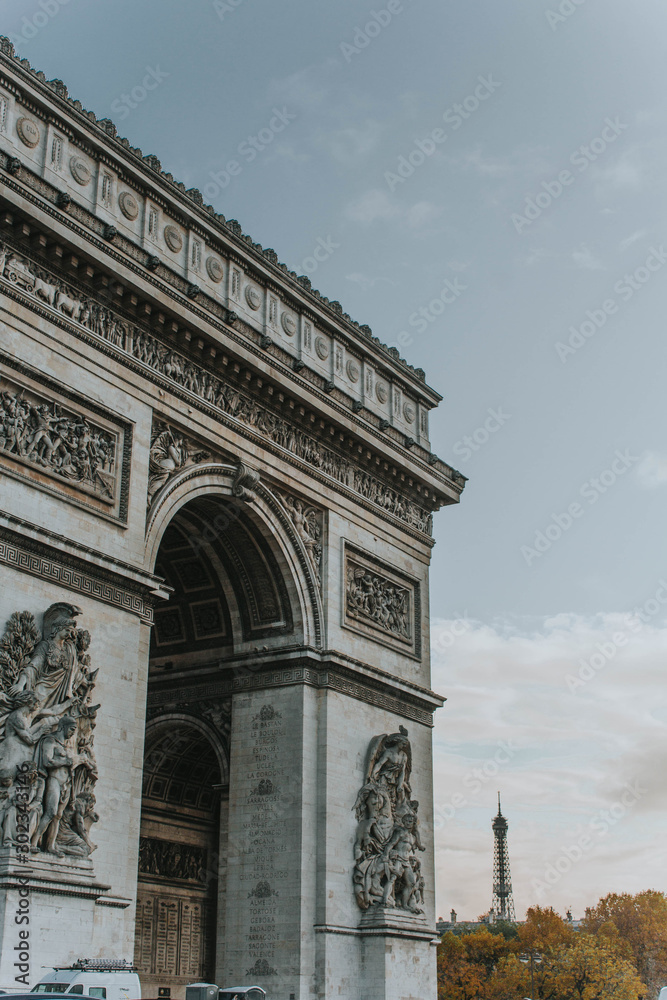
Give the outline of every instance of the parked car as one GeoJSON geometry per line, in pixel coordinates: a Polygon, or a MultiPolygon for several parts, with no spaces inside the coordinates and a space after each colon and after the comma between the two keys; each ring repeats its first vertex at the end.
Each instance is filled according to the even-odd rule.
{"type": "Polygon", "coordinates": [[[59,996],[61,1000],[63,995],[89,997],[98,1000],[141,1000],[141,988],[139,978],[132,966],[121,963],[106,962],[102,960],[98,962],[83,960],[68,968],[53,969],[34,986],[30,993],[40,995],[40,1000],[47,1000],[47,996],[59,996]]]}
{"type": "Polygon", "coordinates": [[[218,1000],[264,1000],[267,992],[260,987],[253,986],[251,987],[226,987],[221,989],[218,995],[218,1000]]]}

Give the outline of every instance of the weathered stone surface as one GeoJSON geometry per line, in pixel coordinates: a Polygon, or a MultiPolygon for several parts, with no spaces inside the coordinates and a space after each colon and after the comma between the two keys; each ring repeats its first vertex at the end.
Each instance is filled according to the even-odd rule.
{"type": "Polygon", "coordinates": [[[136,959],[146,996],[165,984],[179,1000],[188,981],[259,982],[277,996],[431,1000],[434,994],[431,718],[442,699],[430,690],[428,588],[432,513],[458,500],[465,478],[430,453],[427,415],[440,398],[416,372],[343,312],[221,217],[117,135],[112,123],[85,112],[59,82],[47,83],[0,41],[0,473],[4,487],[0,527],[0,623],[10,622],[0,659],[0,890],[0,982],[12,982],[20,869],[28,881],[33,948],[28,983],[41,978],[42,967],[100,954],[136,959]],[[28,831],[36,849],[23,863],[14,825],[24,762],[28,831]]]}

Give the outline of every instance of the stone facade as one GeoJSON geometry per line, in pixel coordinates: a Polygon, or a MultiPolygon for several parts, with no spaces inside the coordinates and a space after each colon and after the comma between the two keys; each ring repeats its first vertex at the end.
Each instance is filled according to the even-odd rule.
{"type": "Polygon", "coordinates": [[[369,1000],[427,999],[435,993],[431,725],[441,698],[430,690],[428,584],[433,511],[458,500],[466,480],[429,451],[428,413],[441,399],[401,357],[252,240],[124,139],[71,98],[61,81],[47,81],[0,39],[0,473],[4,486],[0,525],[0,982],[12,982],[21,911],[30,910],[30,956],[25,983],[37,982],[44,967],[84,957],[123,957],[137,962],[146,996],[167,985],[177,999],[191,980],[260,983],[271,995],[369,1000]]]}

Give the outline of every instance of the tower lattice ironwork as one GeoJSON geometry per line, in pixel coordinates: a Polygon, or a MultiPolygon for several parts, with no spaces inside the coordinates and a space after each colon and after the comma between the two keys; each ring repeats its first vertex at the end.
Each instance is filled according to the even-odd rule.
{"type": "Polygon", "coordinates": [[[492,823],[494,838],[493,898],[492,903],[492,909],[496,918],[515,922],[515,915],[507,840],[508,822],[501,812],[500,793],[498,793],[498,813],[492,823]]]}

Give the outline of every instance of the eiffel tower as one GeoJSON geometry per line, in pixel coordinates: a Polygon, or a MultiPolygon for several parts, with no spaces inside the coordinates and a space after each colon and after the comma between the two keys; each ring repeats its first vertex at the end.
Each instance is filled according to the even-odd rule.
{"type": "Polygon", "coordinates": [[[508,824],[506,819],[501,812],[500,793],[498,793],[498,813],[492,823],[492,827],[494,835],[494,854],[492,910],[496,918],[512,922],[516,921],[512,889],[509,858],[507,846],[507,834],[508,824]]]}

